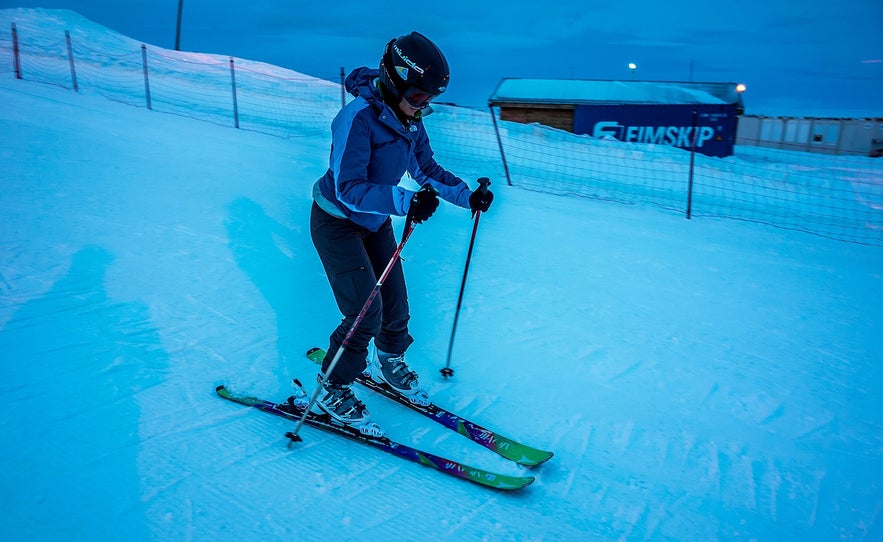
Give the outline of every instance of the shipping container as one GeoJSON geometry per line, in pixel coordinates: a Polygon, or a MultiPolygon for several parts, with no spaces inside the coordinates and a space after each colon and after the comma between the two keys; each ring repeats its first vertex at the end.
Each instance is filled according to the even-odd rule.
{"type": "Polygon", "coordinates": [[[672,146],[690,150],[695,143],[696,151],[711,156],[721,157],[733,155],[739,115],[745,110],[737,83],[723,83],[531,79],[503,79],[489,99],[489,106],[499,108],[500,119],[524,123],[538,123],[575,133],[593,136],[614,138],[620,141],[672,146]]]}
{"type": "Polygon", "coordinates": [[[587,134],[597,137],[611,137],[623,142],[667,145],[689,150],[695,146],[695,151],[708,156],[723,157],[732,155],[735,141],[737,115],[733,104],[692,104],[670,105],[655,104],[651,105],[579,105],[574,112],[574,133],[587,134]]]}

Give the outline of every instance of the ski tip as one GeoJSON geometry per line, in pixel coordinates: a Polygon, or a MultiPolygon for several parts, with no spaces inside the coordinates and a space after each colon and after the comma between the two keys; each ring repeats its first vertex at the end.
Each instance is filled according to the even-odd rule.
{"type": "Polygon", "coordinates": [[[315,363],[319,364],[323,363],[324,359],[326,355],[326,351],[322,348],[318,347],[314,347],[309,349],[306,353],[306,357],[315,363]]]}
{"type": "Polygon", "coordinates": [[[497,485],[488,486],[494,489],[505,491],[514,491],[526,488],[528,486],[534,483],[536,477],[530,476],[525,477],[520,477],[511,479],[501,482],[497,485]]]}
{"type": "Polygon", "coordinates": [[[526,467],[531,468],[539,466],[550,460],[554,456],[553,452],[537,450],[529,457],[509,458],[526,467]]]}
{"type": "Polygon", "coordinates": [[[529,467],[533,467],[541,465],[545,463],[554,457],[554,452],[544,452],[544,454],[533,459],[532,463],[528,464],[523,462],[522,464],[529,467]]]}
{"type": "Polygon", "coordinates": [[[532,468],[543,464],[548,461],[554,456],[553,452],[531,448],[525,445],[513,442],[511,442],[513,448],[507,448],[503,449],[497,448],[491,448],[498,454],[525,467],[532,468]]]}
{"type": "Polygon", "coordinates": [[[221,384],[216,387],[216,392],[220,392],[225,389],[226,389],[226,385],[225,384],[221,384]]]}

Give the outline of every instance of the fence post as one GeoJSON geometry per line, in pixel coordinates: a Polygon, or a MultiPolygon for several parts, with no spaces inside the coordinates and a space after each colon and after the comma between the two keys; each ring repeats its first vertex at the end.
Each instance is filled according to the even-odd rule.
{"type": "Polygon", "coordinates": [[[508,186],[512,186],[511,178],[508,167],[498,126],[493,106],[489,106],[490,114],[491,114],[500,152],[508,186]]]}
{"type": "Polygon", "coordinates": [[[231,78],[232,94],[233,104],[234,122],[235,128],[239,128],[238,107],[237,92],[235,75],[234,62],[234,58],[231,56],[229,59],[231,78]]]}
{"type": "Polygon", "coordinates": [[[690,156],[688,191],[686,218],[690,221],[692,210],[692,198],[694,175],[694,167],[697,135],[698,115],[697,111],[693,111],[692,132],[692,136],[690,156]]]}
{"type": "Polygon", "coordinates": [[[152,108],[150,91],[147,58],[147,54],[146,47],[143,43],[141,47],[142,55],[142,60],[144,81],[146,101],[147,108],[151,110],[152,108]]]}
{"type": "Polygon", "coordinates": [[[183,0],[179,0],[178,4],[177,17],[176,33],[175,44],[175,50],[180,52],[180,39],[182,18],[183,4],[183,0]]]}
{"type": "Polygon", "coordinates": [[[341,108],[345,107],[346,103],[345,96],[345,69],[342,65],[340,69],[341,93],[341,108]]]}
{"type": "Polygon", "coordinates": [[[73,90],[78,93],[78,87],[76,74],[74,57],[73,57],[71,41],[69,31],[65,30],[65,35],[70,66],[71,78],[72,80],[73,90]]]}
{"type": "Polygon", "coordinates": [[[13,44],[14,66],[15,73],[17,79],[22,79],[21,67],[20,60],[20,52],[17,34],[16,24],[13,21],[11,24],[11,29],[13,44]]]}

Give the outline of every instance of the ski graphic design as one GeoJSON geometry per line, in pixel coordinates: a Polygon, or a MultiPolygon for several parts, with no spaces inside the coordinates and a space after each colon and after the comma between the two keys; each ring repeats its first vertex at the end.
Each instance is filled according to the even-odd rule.
{"type": "MultiPolygon", "coordinates": [[[[336,423],[327,415],[310,412],[305,421],[306,424],[373,447],[413,462],[436,469],[446,474],[472,482],[483,486],[506,491],[521,489],[531,484],[536,478],[530,476],[513,476],[500,474],[469,466],[392,440],[386,437],[373,437],[364,435],[349,427],[336,423]]],[[[306,400],[306,394],[299,382],[294,380],[299,392],[283,403],[276,403],[245,394],[234,393],[224,385],[217,386],[216,392],[222,398],[266,412],[296,422],[300,420],[306,400]]]]}
{"type": "MultiPolygon", "coordinates": [[[[440,424],[468,438],[505,458],[525,466],[534,466],[544,463],[553,457],[553,452],[538,449],[499,434],[437,405],[431,404],[424,406],[412,403],[404,396],[398,393],[387,384],[377,382],[363,374],[357,377],[356,382],[363,386],[381,394],[428,417],[440,424]]],[[[327,352],[320,348],[311,348],[306,354],[308,358],[321,366],[327,352]]]]}

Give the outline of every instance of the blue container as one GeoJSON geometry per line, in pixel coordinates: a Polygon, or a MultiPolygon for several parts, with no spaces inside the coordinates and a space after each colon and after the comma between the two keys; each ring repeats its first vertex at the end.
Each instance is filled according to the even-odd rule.
{"type": "Polygon", "coordinates": [[[736,136],[737,115],[735,104],[638,104],[606,105],[578,105],[574,113],[574,133],[587,134],[597,137],[612,137],[620,141],[668,145],[690,150],[693,142],[694,111],[696,115],[696,151],[709,156],[724,157],[732,155],[736,136]]]}

